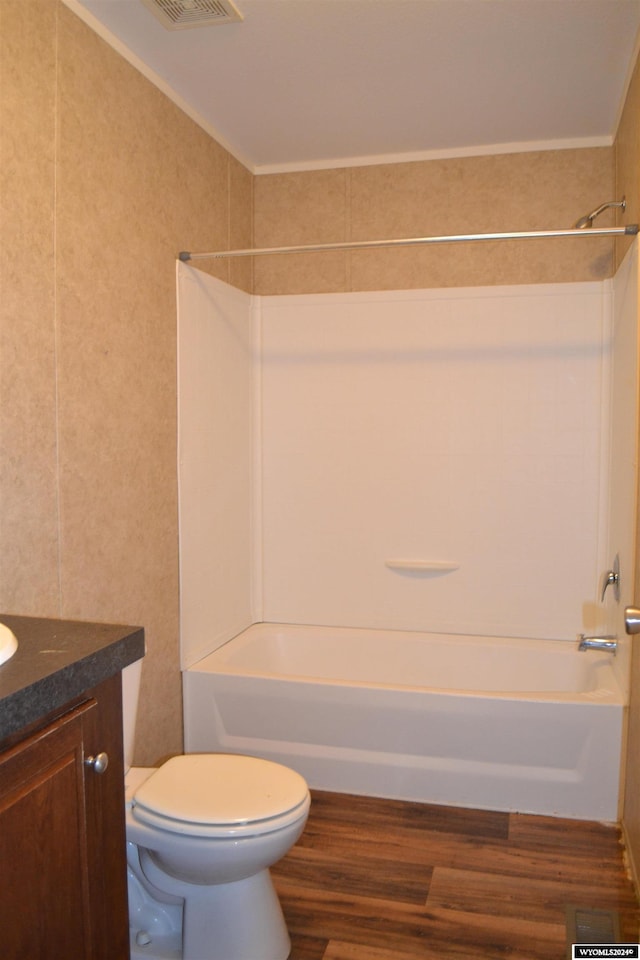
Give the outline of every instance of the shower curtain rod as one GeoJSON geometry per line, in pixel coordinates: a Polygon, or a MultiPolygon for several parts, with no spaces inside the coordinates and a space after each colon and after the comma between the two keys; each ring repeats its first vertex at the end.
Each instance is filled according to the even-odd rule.
{"type": "Polygon", "coordinates": [[[637,235],[639,231],[639,224],[631,224],[623,227],[598,228],[592,227],[587,229],[577,228],[569,229],[441,236],[436,236],[383,240],[340,242],[319,244],[265,248],[241,249],[203,253],[180,252],[178,256],[182,262],[203,259],[223,259],[228,258],[355,249],[362,249],[448,243],[572,237],[637,235]]]}

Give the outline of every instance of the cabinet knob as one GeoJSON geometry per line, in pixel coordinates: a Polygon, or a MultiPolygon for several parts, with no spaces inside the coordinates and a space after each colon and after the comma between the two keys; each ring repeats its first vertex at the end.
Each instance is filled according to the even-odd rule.
{"type": "Polygon", "coordinates": [[[107,769],[109,762],[109,758],[107,752],[101,752],[94,756],[90,756],[85,759],[85,764],[91,768],[96,774],[103,774],[107,769]]]}

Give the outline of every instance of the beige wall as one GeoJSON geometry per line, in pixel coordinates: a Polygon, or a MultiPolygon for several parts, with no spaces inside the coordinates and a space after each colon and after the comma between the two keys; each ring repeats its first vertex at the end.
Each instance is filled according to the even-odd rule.
{"type": "MultiPolygon", "coordinates": [[[[259,247],[436,235],[569,228],[580,217],[614,194],[614,160],[612,148],[595,148],[416,162],[256,177],[255,186],[255,245],[259,247]]],[[[321,292],[576,281],[598,279],[612,275],[612,241],[602,238],[581,239],[490,243],[459,246],[420,247],[262,257],[255,259],[255,293],[263,294],[321,292]]],[[[612,213],[601,217],[599,225],[613,225],[612,213]]]]}
{"type": "MultiPolygon", "coordinates": [[[[252,176],[64,6],[54,0],[2,0],[0,7],[0,444],[0,611],[143,624],[149,652],[145,664],[137,759],[144,764],[181,749],[182,737],[178,636],[178,550],[177,546],[175,254],[179,250],[251,245],[252,176]]],[[[248,264],[218,264],[216,274],[246,288],[251,283],[248,264]]]]}
{"type": "MultiPolygon", "coordinates": [[[[631,691],[626,759],[626,777],[624,798],[623,821],[629,857],[638,889],[640,876],[640,655],[638,651],[638,639],[632,642],[631,675],[631,691]]],[[[638,222],[640,218],[640,60],[636,65],[619,127],[615,145],[616,165],[616,191],[620,196],[625,195],[628,204],[625,213],[626,222],[638,222]]],[[[635,602],[640,604],[640,535],[636,532],[635,602]]],[[[626,239],[618,241],[616,253],[619,262],[631,242],[626,239]]]]}

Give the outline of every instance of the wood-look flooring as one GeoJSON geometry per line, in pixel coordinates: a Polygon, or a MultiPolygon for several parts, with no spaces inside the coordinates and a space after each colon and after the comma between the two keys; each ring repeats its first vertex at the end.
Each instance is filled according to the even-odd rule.
{"type": "Polygon", "coordinates": [[[620,915],[622,940],[639,942],[639,909],[625,865],[619,829],[598,823],[365,798],[313,791],[312,807],[304,833],[289,855],[271,869],[292,939],[291,960],[494,960],[565,960],[567,953],[565,911],[566,905],[618,911],[620,915]]]}

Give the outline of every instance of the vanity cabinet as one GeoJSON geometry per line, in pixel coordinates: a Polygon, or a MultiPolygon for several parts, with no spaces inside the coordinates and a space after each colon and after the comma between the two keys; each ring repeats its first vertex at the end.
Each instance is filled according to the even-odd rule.
{"type": "Polygon", "coordinates": [[[0,743],[0,955],[6,960],[123,960],[129,957],[123,764],[121,676],[117,673],[0,743]]]}

